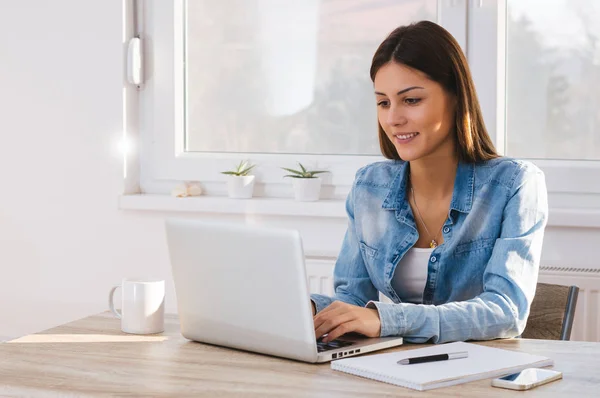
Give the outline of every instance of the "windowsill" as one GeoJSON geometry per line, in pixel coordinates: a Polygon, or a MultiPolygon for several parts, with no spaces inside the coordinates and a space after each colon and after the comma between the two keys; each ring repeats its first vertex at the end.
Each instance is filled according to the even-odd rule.
{"type": "Polygon", "coordinates": [[[268,198],[256,197],[249,199],[233,199],[223,196],[205,196],[178,198],[169,195],[153,194],[138,194],[136,195],[123,195],[119,197],[119,209],[129,210],[162,211],[233,214],[249,214],[281,216],[321,217],[340,218],[346,218],[345,200],[321,200],[314,202],[304,202],[296,201],[291,198],[268,198]]]}
{"type": "MultiPolygon", "coordinates": [[[[136,194],[119,196],[119,208],[125,210],[180,212],[260,215],[314,217],[347,218],[345,207],[345,200],[321,200],[314,202],[300,202],[290,198],[270,198],[256,197],[249,199],[232,199],[222,196],[204,196],[179,198],[168,195],[154,194],[136,194]]],[[[552,227],[600,228],[600,209],[570,209],[556,208],[550,210],[548,225],[552,227]]]]}

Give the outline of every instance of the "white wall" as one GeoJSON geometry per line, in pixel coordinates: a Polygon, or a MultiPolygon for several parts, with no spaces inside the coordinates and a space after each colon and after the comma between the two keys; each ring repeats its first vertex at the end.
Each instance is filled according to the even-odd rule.
{"type": "MultiPolygon", "coordinates": [[[[122,160],[116,147],[122,130],[122,20],[121,1],[38,0],[4,1],[0,3],[0,319],[0,337],[15,336],[49,327],[105,309],[108,289],[124,276],[143,275],[169,276],[169,270],[161,217],[119,212],[116,199],[122,192],[122,160]]],[[[174,301],[167,299],[167,310],[172,309],[174,301]]]]}
{"type": "MultiPolygon", "coordinates": [[[[108,289],[125,276],[149,275],[168,279],[167,311],[176,311],[162,222],[165,214],[118,211],[117,197],[123,192],[122,160],[117,148],[122,131],[122,13],[120,1],[41,0],[17,1],[1,0],[0,5],[0,196],[0,339],[37,331],[106,309],[108,289]]],[[[594,254],[600,235],[600,229],[549,227],[542,261],[548,266],[600,267],[594,254]]],[[[307,252],[334,257],[341,240],[345,224],[344,219],[283,219],[254,217],[251,221],[300,227],[305,238],[307,252]]]]}

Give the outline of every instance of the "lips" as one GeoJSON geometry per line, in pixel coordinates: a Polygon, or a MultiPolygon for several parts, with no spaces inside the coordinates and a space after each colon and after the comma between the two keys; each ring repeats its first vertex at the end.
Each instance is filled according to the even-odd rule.
{"type": "Polygon", "coordinates": [[[394,141],[401,144],[404,144],[409,142],[419,135],[419,133],[417,132],[412,132],[408,133],[402,133],[394,134],[394,141]]]}

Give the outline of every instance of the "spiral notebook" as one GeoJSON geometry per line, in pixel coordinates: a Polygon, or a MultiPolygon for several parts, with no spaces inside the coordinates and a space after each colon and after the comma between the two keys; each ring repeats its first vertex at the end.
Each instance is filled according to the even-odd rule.
{"type": "Polygon", "coordinates": [[[331,369],[420,391],[455,385],[472,381],[506,375],[531,367],[541,367],[553,365],[553,360],[546,357],[519,352],[489,347],[472,343],[457,342],[389,353],[349,358],[331,362],[331,369]],[[407,365],[396,364],[399,360],[412,357],[440,354],[459,351],[468,351],[468,357],[466,358],[407,365]]]}

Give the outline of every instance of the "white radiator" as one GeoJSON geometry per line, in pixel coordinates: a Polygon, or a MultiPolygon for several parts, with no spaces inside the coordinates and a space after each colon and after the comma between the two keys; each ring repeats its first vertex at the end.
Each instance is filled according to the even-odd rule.
{"type": "MultiPolygon", "coordinates": [[[[600,269],[587,269],[583,270],[570,268],[542,267],[539,278],[539,282],[567,285],[575,285],[580,288],[571,339],[575,341],[587,341],[600,342],[600,269]]],[[[333,280],[332,276],[334,263],[332,260],[314,259],[306,259],[309,289],[311,293],[318,293],[328,295],[333,295],[333,280]]],[[[383,301],[389,301],[384,297],[379,297],[383,301]]]]}
{"type": "Polygon", "coordinates": [[[334,261],[330,260],[307,259],[306,263],[308,283],[310,293],[322,294],[331,296],[333,293],[333,273],[334,261]]]}

